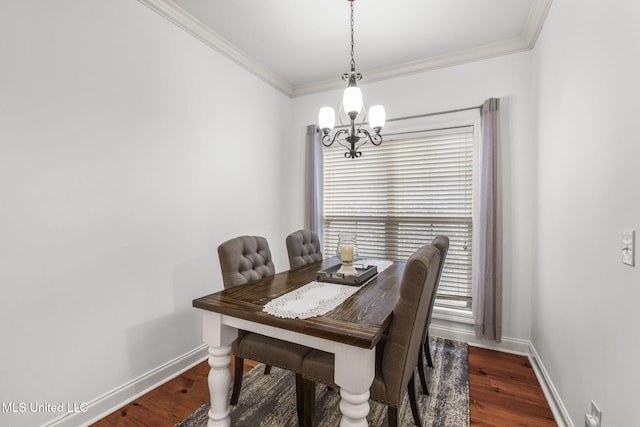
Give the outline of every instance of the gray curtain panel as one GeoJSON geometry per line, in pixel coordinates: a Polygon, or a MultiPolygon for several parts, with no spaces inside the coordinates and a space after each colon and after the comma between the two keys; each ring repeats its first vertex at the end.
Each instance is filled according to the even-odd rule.
{"type": "Polygon", "coordinates": [[[323,212],[322,198],[323,186],[323,158],[321,140],[321,133],[318,125],[310,125],[307,127],[306,144],[306,171],[305,228],[312,231],[316,232],[322,245],[323,239],[323,222],[322,218],[323,212]]]}
{"type": "Polygon", "coordinates": [[[485,101],[482,107],[481,125],[482,135],[480,154],[479,234],[478,253],[478,265],[474,275],[475,287],[474,309],[475,317],[475,337],[493,340],[500,342],[502,330],[502,234],[501,177],[499,123],[499,99],[492,98],[485,101]]]}

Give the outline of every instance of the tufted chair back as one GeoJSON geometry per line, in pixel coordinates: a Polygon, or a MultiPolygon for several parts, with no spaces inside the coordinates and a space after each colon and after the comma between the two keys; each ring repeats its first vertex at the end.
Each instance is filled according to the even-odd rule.
{"type": "Polygon", "coordinates": [[[229,240],[221,244],[218,248],[218,252],[223,279],[224,288],[228,288],[260,279],[264,277],[275,275],[275,269],[267,240],[263,237],[255,236],[241,236],[229,240]]]}
{"type": "Polygon", "coordinates": [[[286,245],[291,269],[297,268],[323,260],[318,236],[315,232],[303,229],[294,232],[288,235],[286,239],[286,245]]]}
{"type": "Polygon", "coordinates": [[[425,245],[416,251],[407,261],[400,286],[400,294],[393,311],[393,316],[384,348],[380,367],[384,384],[383,388],[375,381],[371,394],[373,399],[382,400],[378,394],[384,389],[385,399],[388,405],[399,407],[403,398],[418,362],[418,355],[425,323],[428,312],[428,304],[435,289],[440,261],[440,253],[437,248],[431,245],[425,245]]]}

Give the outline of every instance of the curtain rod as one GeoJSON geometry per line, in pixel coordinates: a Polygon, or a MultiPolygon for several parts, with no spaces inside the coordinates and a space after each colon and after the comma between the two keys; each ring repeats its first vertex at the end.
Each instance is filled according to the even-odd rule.
{"type": "Polygon", "coordinates": [[[469,107],[443,111],[428,113],[417,115],[407,116],[396,118],[391,119],[387,119],[387,122],[412,119],[432,116],[437,115],[467,111],[478,109],[482,109],[482,105],[479,106],[469,107]]]}
{"type": "Polygon", "coordinates": [[[433,132],[449,130],[457,129],[472,128],[475,126],[471,125],[461,125],[459,126],[453,126],[438,128],[433,128],[421,130],[387,133],[384,134],[385,137],[392,137],[396,135],[400,135],[419,134],[426,132],[433,132]]]}
{"type": "MultiPolygon", "coordinates": [[[[432,116],[444,114],[453,113],[478,109],[482,110],[483,105],[478,106],[470,107],[455,109],[436,112],[428,113],[417,115],[407,116],[389,119],[386,120],[386,122],[390,122],[404,120],[419,118],[432,116]]],[[[334,127],[336,128],[347,128],[351,126],[348,124],[341,124],[334,127]]],[[[320,132],[320,129],[317,131],[320,132]]]]}

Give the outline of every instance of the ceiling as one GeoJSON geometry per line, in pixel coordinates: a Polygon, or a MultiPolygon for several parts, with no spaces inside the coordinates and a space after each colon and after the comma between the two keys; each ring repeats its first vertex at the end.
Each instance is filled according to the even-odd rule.
{"type": "MultiPolygon", "coordinates": [[[[290,96],[296,96],[345,86],[340,76],[350,69],[350,5],[346,0],[139,0],[182,28],[290,96]]],[[[362,83],[371,82],[516,52],[533,48],[552,0],[356,0],[355,5],[355,61],[357,71],[363,74],[362,83]]]]}

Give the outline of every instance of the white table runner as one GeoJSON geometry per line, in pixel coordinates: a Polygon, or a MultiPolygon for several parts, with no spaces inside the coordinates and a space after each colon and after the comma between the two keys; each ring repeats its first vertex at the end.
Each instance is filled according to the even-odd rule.
{"type": "MultiPolygon", "coordinates": [[[[344,285],[322,282],[313,281],[293,291],[279,297],[264,305],[263,311],[272,315],[283,318],[296,318],[305,319],[316,316],[322,315],[332,310],[365,285],[357,286],[344,285]]],[[[393,261],[374,259],[364,259],[354,263],[356,265],[363,265],[367,266],[374,265],[378,266],[378,273],[380,273],[393,264],[393,261]]]]}

